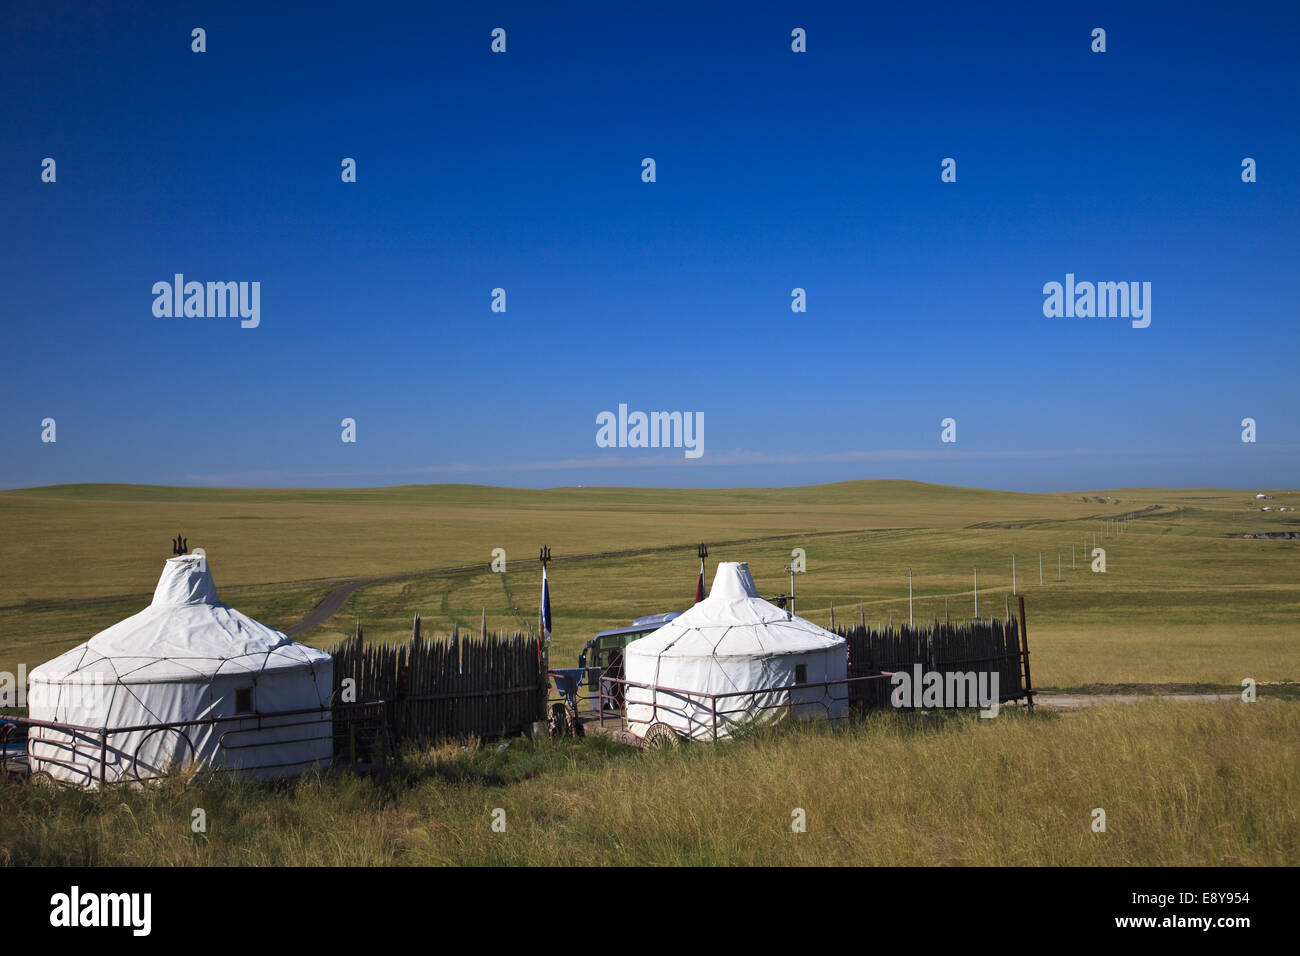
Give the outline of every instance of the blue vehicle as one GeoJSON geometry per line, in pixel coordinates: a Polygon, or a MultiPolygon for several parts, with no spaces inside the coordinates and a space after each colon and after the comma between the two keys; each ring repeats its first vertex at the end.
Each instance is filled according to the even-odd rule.
{"type": "Polygon", "coordinates": [[[621,661],[623,651],[629,643],[654,631],[679,616],[682,612],[668,612],[637,618],[630,626],[600,632],[583,646],[579,659],[579,667],[584,668],[589,666],[606,668],[615,656],[621,661]]]}
{"type": "Polygon", "coordinates": [[[600,632],[585,644],[580,654],[577,668],[555,669],[551,671],[557,689],[564,697],[572,719],[577,717],[579,688],[585,680],[590,691],[591,711],[599,711],[603,702],[604,711],[620,711],[623,705],[622,685],[611,683],[608,678],[623,678],[623,656],[628,643],[653,632],[682,613],[677,611],[639,617],[629,626],[600,632]]]}

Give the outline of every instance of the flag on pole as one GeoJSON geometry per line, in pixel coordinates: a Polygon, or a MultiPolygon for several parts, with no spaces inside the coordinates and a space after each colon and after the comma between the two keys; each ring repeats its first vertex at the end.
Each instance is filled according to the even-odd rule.
{"type": "Polygon", "coordinates": [[[546,570],[544,565],[543,570],[543,585],[541,603],[539,611],[539,630],[540,636],[547,644],[551,639],[551,628],[552,622],[549,592],[546,570]]]}
{"type": "Polygon", "coordinates": [[[704,589],[705,586],[704,581],[705,569],[704,560],[701,558],[700,570],[697,585],[695,603],[699,603],[704,600],[705,596],[704,589]]]}

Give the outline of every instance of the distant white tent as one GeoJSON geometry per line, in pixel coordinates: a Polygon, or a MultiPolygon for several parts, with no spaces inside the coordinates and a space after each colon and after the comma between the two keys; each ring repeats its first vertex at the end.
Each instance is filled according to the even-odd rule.
{"type": "MultiPolygon", "coordinates": [[[[333,747],[331,700],[334,663],[328,654],[297,642],[220,602],[204,556],[187,555],[167,560],[150,606],[36,669],[30,675],[29,714],[34,719],[95,728],[143,728],[106,737],[104,781],[146,779],[191,762],[218,769],[240,770],[257,777],[282,777],[331,762],[333,747]],[[148,726],[239,715],[238,719],[164,729],[148,726]],[[258,716],[297,710],[310,712],[292,716],[258,716]]],[[[97,733],[70,733],[33,726],[29,740],[31,771],[44,771],[58,779],[94,787],[100,783],[101,743],[97,733]]]]}
{"type": "Polygon", "coordinates": [[[847,684],[782,691],[792,685],[841,680],[847,675],[846,640],[760,598],[746,563],[720,563],[708,597],[649,635],[629,644],[625,653],[625,679],[649,688],[627,687],[627,719],[629,731],[643,737],[653,723],[665,723],[683,737],[706,738],[726,736],[732,724],[747,721],[769,722],[788,716],[798,719],[839,718],[848,714],[847,684]],[[708,699],[700,694],[729,694],[739,691],[760,691],[753,694],[708,699]]]}

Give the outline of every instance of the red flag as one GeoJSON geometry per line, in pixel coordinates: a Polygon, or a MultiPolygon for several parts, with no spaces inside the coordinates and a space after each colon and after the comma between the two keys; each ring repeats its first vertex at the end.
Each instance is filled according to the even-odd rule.
{"type": "Polygon", "coordinates": [[[695,600],[695,603],[698,603],[705,599],[704,584],[704,578],[705,570],[703,558],[701,559],[701,563],[695,600]]]}

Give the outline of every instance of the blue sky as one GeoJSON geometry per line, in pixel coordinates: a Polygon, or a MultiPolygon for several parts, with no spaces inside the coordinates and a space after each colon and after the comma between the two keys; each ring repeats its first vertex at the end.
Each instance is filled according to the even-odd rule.
{"type": "Polygon", "coordinates": [[[565,485],[754,486],[890,477],[1026,490],[1137,486],[1294,486],[1300,463],[1296,265],[1300,258],[1295,8],[1045,4],[447,5],[213,4],[107,7],[17,2],[0,11],[0,282],[0,487],[87,481],[266,486],[353,486],[452,481],[538,487],[565,485]],[[1082,280],[1151,282],[1152,323],[1044,317],[1042,285],[1070,272],[1082,280]],[[596,414],[618,407],[704,413],[706,453],[596,447],[596,414]],[[178,272],[189,280],[261,282],[261,321],[154,317],[152,285],[178,272]],[[957,443],[940,443],[940,419],[957,419],[957,443]],[[957,159],[957,183],[940,183],[942,158],[957,159]],[[1241,182],[1242,157],[1258,161],[1258,183],[1241,182]],[[1257,420],[1258,443],[1241,442],[1241,418],[1257,420]],[[792,288],[807,289],[807,313],[790,312],[792,288]],[[207,53],[191,53],[191,28],[207,30],[207,53]],[[807,30],[808,53],[790,51],[792,28],[807,30]],[[490,52],[492,28],[507,30],[507,53],[490,52]],[[342,158],[357,159],[357,183],[340,181],[342,158]],[[1092,28],[1107,29],[1107,52],[1090,52],[1092,28]],[[42,158],[57,160],[57,183],[41,183],[42,158]],[[342,418],[357,420],[357,442],[340,441],[342,418]],[[57,443],[40,442],[43,418],[56,419],[57,443]],[[657,182],[641,182],[642,158],[656,160],[657,182]],[[507,290],[507,312],[489,310],[495,287],[507,290]]]}

